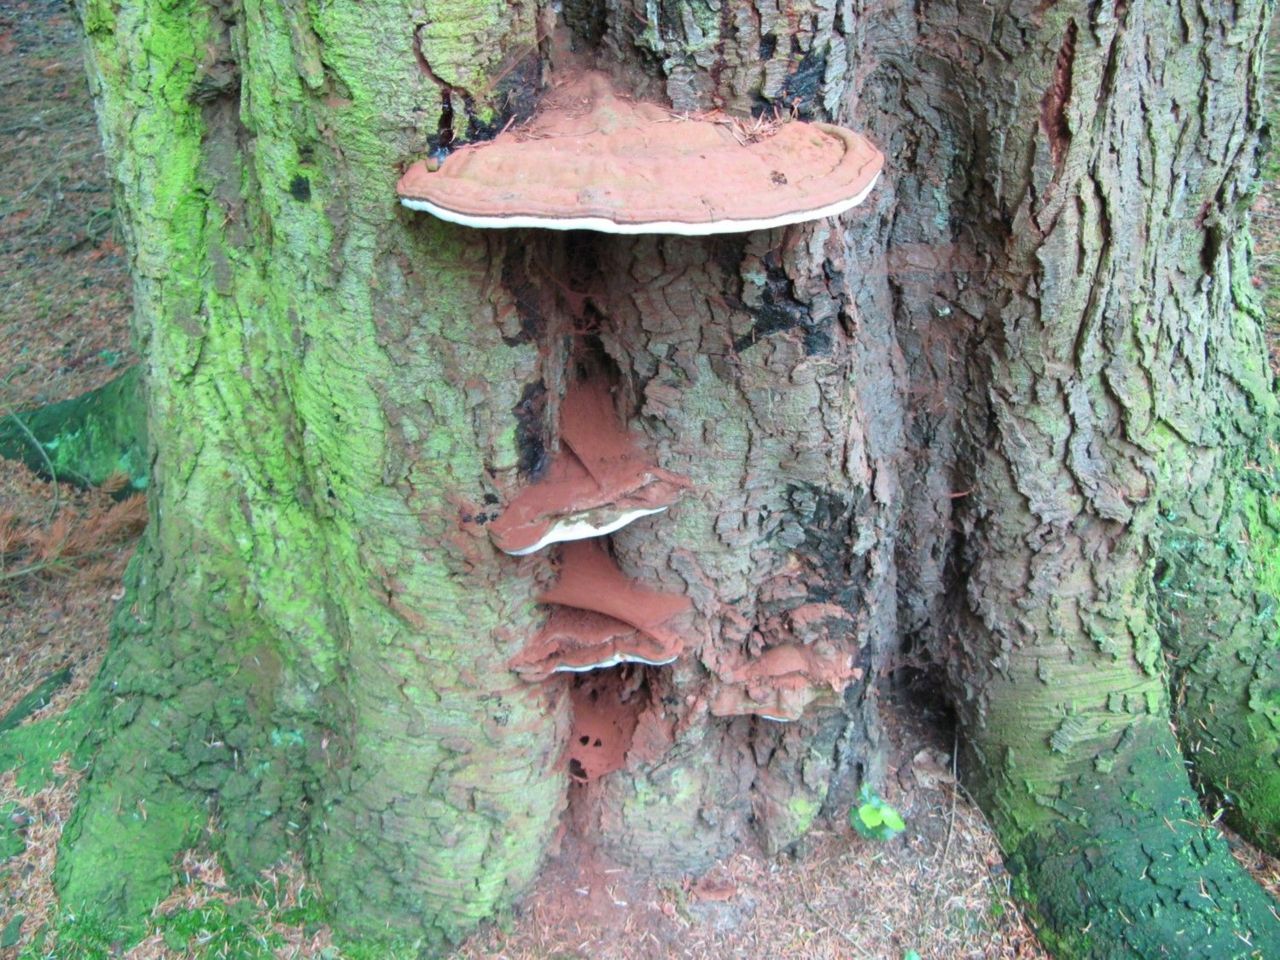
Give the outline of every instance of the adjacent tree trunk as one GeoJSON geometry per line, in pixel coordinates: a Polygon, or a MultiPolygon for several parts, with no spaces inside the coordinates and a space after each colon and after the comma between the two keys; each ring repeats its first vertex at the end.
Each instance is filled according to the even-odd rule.
{"type": "MultiPolygon", "coordinates": [[[[1266,901],[1203,828],[1171,731],[1152,573],[1190,570],[1166,531],[1193,481],[1194,537],[1220,537],[1264,501],[1237,479],[1272,410],[1256,322],[1243,301],[1239,194],[1253,167],[1261,12],[1131,4],[931,3],[918,10],[857,4],[566,2],[563,10],[506,0],[308,5],[237,0],[81,0],[101,121],[129,232],[154,462],[150,524],[96,694],[107,730],[58,869],[66,903],[138,917],[166,888],[171,857],[212,817],[227,864],[242,877],[301,847],[347,933],[454,940],[529,885],[562,820],[579,837],[642,869],[696,871],[752,835],[771,850],[796,841],[822,809],[842,811],[860,779],[879,774],[874,678],[902,636],[943,665],[970,742],[971,775],[1056,942],[1080,955],[1231,955],[1279,936],[1266,901]],[[707,240],[471,231],[399,209],[392,188],[402,164],[431,148],[492,133],[527,110],[567,43],[678,110],[789,111],[866,128],[891,158],[885,184],[864,207],[840,220],[707,240]],[[673,509],[614,534],[611,550],[629,576],[693,600],[689,651],[675,664],[526,684],[506,668],[541,618],[533,597],[554,575],[554,550],[515,560],[493,551],[483,527],[555,450],[558,401],[580,365],[617,385],[618,411],[666,469],[690,476],[696,489],[673,509]],[[732,663],[783,643],[822,644],[854,656],[862,678],[791,725],[708,713],[732,663]],[[573,786],[563,764],[576,699],[589,686],[627,701],[636,730],[624,769],[573,786]]],[[[1184,728],[1213,708],[1260,758],[1269,741],[1248,732],[1274,705],[1237,712],[1245,653],[1261,677],[1260,579],[1227,587],[1221,563],[1202,563],[1191,574],[1234,598],[1231,663],[1207,668],[1192,606],[1162,608],[1188,675],[1184,728]]]]}

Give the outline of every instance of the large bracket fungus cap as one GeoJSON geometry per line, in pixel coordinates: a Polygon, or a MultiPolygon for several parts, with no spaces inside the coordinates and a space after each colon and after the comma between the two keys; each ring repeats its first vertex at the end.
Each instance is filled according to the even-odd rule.
{"type": "Polygon", "coordinates": [[[740,120],[683,118],[657,105],[634,101],[615,93],[604,73],[587,73],[548,92],[533,120],[486,143],[459,148],[433,170],[425,161],[413,164],[396,186],[403,205],[473,227],[532,227],[594,230],[608,233],[705,235],[757,230],[836,215],[863,201],[874,185],[884,164],[883,154],[863,136],[831,124],[798,122],[748,124],[740,120]]]}

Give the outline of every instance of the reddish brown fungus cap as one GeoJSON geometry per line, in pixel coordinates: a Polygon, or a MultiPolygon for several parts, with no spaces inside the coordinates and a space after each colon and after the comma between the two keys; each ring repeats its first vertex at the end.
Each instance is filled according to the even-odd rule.
{"type": "Polygon", "coordinates": [[[618,619],[599,613],[566,607],[557,607],[539,632],[511,662],[509,667],[528,681],[540,681],[555,673],[580,673],[628,663],[637,663],[656,666],[671,663],[679,655],[682,645],[674,634],[667,634],[664,639],[655,638],[618,619]]]}
{"type": "Polygon", "coordinates": [[[871,191],[885,161],[882,153],[863,136],[832,124],[797,122],[776,123],[680,117],[657,105],[633,101],[614,92],[606,75],[590,72],[547,93],[535,119],[486,143],[462,147],[433,170],[423,161],[412,165],[396,186],[403,204],[453,222],[476,227],[533,227],[592,230],[628,234],[657,233],[704,235],[761,229],[835,215],[860,203],[871,191]]]}
{"type": "Polygon", "coordinates": [[[561,406],[561,449],[542,479],[521,491],[488,528],[491,539],[505,553],[524,556],[552,543],[607,535],[641,517],[666,510],[689,485],[686,479],[652,465],[617,419],[607,387],[597,383],[579,383],[571,386],[561,406]]]}
{"type": "Polygon", "coordinates": [[[688,598],[651,590],[627,578],[599,543],[587,540],[566,544],[562,550],[560,574],[556,585],[537,598],[540,603],[556,605],[548,621],[512,661],[509,666],[527,680],[536,681],[558,672],[585,672],[627,663],[666,665],[675,660],[684,649],[684,638],[668,622],[691,607],[688,598]]]}
{"type": "Polygon", "coordinates": [[[582,540],[563,545],[559,579],[554,586],[538,597],[539,603],[551,603],[599,613],[617,619],[658,639],[674,636],[665,624],[674,617],[690,609],[691,603],[687,597],[650,590],[625,576],[598,541],[582,540]]]}

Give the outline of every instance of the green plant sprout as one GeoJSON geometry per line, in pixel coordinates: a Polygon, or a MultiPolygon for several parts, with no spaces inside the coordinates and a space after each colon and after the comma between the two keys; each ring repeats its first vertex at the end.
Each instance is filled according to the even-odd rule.
{"type": "Polygon", "coordinates": [[[882,799],[870,785],[864,783],[859,790],[857,806],[850,810],[850,822],[854,829],[864,838],[880,841],[889,841],[905,831],[905,823],[898,811],[882,799]]]}

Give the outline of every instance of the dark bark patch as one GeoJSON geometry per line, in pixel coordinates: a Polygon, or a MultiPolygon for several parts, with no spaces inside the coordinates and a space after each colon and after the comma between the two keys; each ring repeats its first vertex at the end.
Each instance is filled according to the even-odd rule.
{"type": "Polygon", "coordinates": [[[504,336],[503,341],[508,347],[539,341],[546,329],[546,317],[542,307],[538,289],[529,277],[524,248],[517,244],[509,244],[507,249],[502,268],[502,283],[513,298],[520,326],[519,334],[512,336],[504,336]]]}
{"type": "Polygon", "coordinates": [[[548,463],[544,431],[547,390],[544,382],[540,380],[526,386],[513,412],[517,421],[516,439],[519,455],[518,468],[521,473],[534,479],[541,475],[548,463]]]}
{"type": "Polygon", "coordinates": [[[597,47],[603,39],[608,27],[606,6],[603,0],[564,0],[561,10],[561,19],[578,41],[590,48],[597,47]]]}
{"type": "Polygon", "coordinates": [[[441,109],[437,122],[436,132],[428,137],[428,143],[431,154],[435,155],[448,150],[454,138],[454,112],[452,96],[454,88],[440,79],[431,67],[423,52],[421,34],[426,24],[420,23],[415,26],[413,48],[415,58],[420,72],[440,88],[440,105],[441,109]]]}
{"type": "Polygon", "coordinates": [[[433,153],[449,149],[453,142],[455,136],[453,124],[454,120],[454,113],[451,90],[446,87],[441,93],[441,109],[437,124],[437,130],[434,137],[429,137],[429,144],[432,148],[433,153]]]}
{"type": "Polygon", "coordinates": [[[788,487],[788,501],[800,525],[805,530],[805,541],[795,550],[810,570],[805,582],[809,602],[834,603],[848,610],[856,609],[859,595],[866,585],[867,577],[861,566],[853,563],[853,545],[857,538],[857,520],[864,510],[868,497],[865,492],[856,499],[810,484],[801,484],[788,487]]]}
{"type": "Polygon", "coordinates": [[[1041,111],[1041,125],[1050,145],[1054,161],[1060,161],[1070,140],[1070,130],[1066,115],[1066,107],[1071,97],[1073,67],[1077,34],[1077,25],[1073,19],[1068,26],[1055,64],[1052,81],[1042,100],[1041,111]]]}
{"type": "Polygon", "coordinates": [[[792,295],[792,284],[782,267],[775,250],[765,257],[766,277],[759,306],[749,308],[756,320],[751,329],[735,341],[734,350],[740,355],[764,337],[798,328],[802,333],[805,353],[809,356],[830,354],[833,346],[829,320],[815,320],[806,305],[792,295]]]}
{"type": "Polygon", "coordinates": [[[826,72],[827,63],[825,55],[811,51],[805,55],[796,68],[787,78],[783,87],[783,97],[785,104],[803,118],[809,119],[817,115],[820,110],[822,81],[826,72]]]}
{"type": "Polygon", "coordinates": [[[294,200],[302,203],[309,202],[311,198],[311,184],[307,177],[300,175],[295,175],[292,179],[289,186],[289,193],[294,200]]]}

